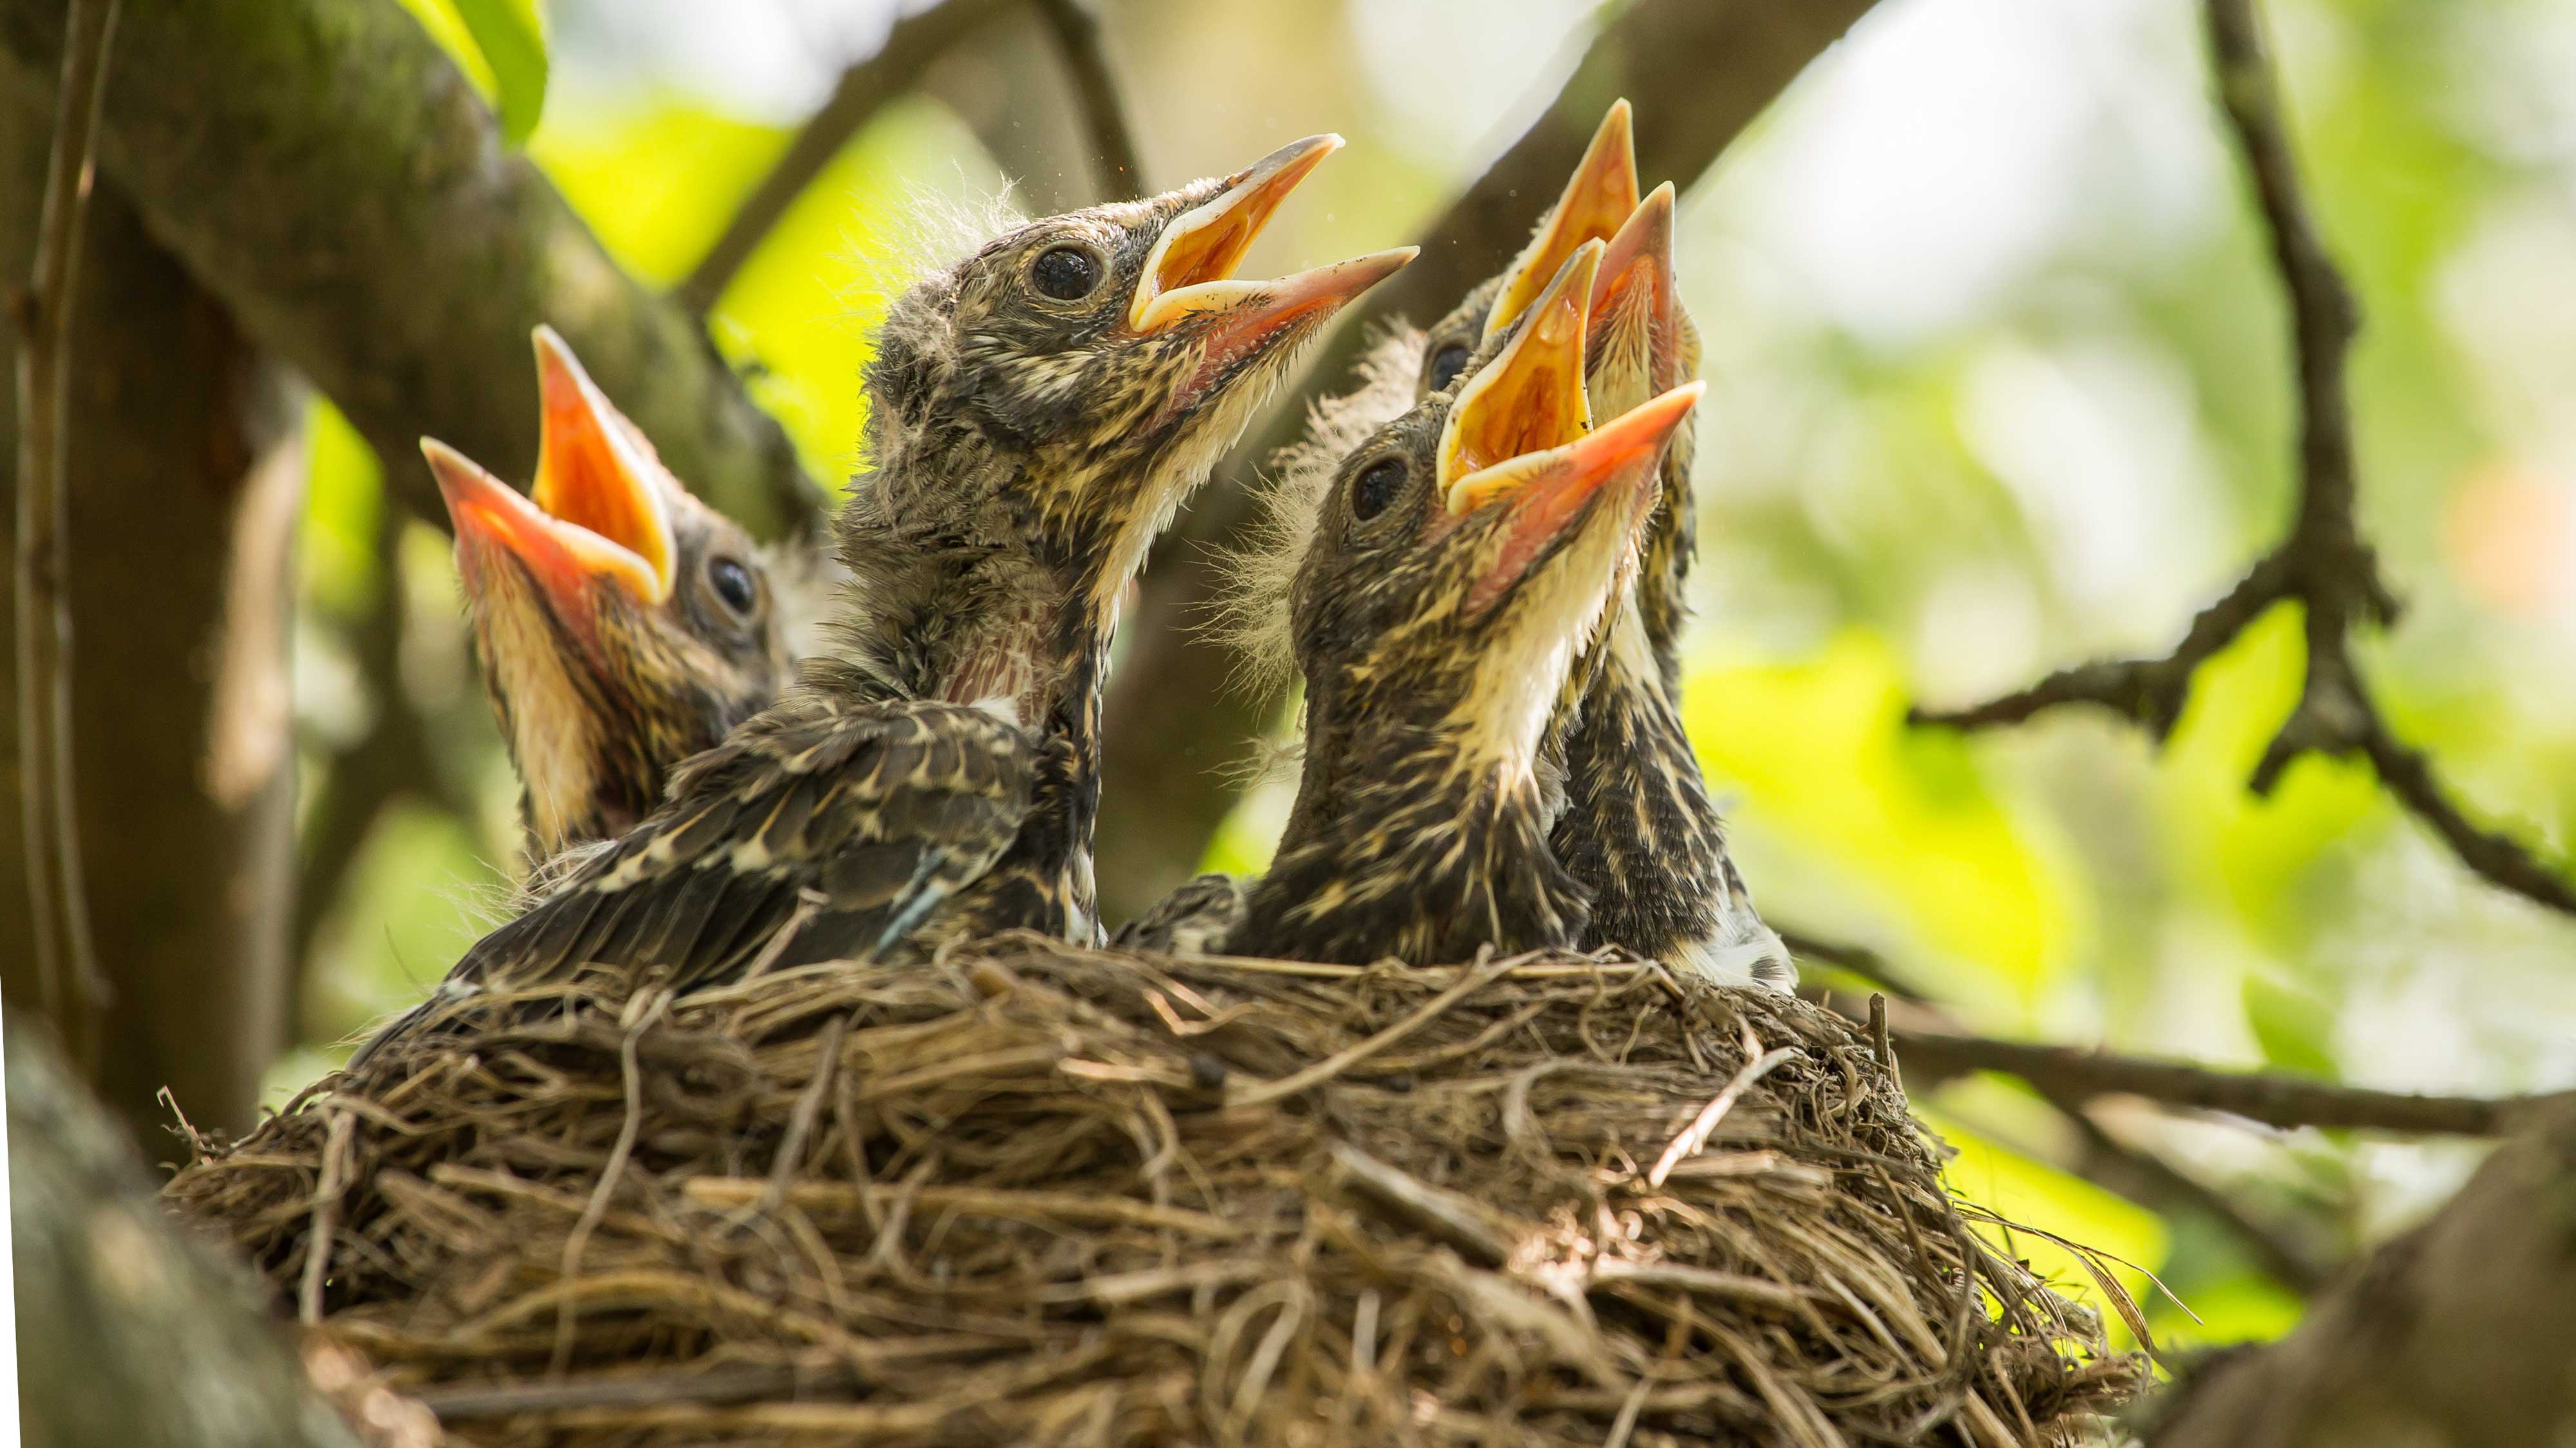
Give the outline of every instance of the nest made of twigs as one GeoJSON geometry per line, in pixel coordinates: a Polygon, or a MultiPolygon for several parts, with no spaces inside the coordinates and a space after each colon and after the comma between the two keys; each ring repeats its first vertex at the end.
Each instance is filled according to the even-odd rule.
{"type": "Polygon", "coordinates": [[[2104,1351],[2099,1322],[1973,1234],[1891,1072],[1841,1018],[1772,992],[1686,986],[1655,965],[1538,958],[1419,970],[1128,956],[1009,936],[930,968],[810,967],[686,996],[612,993],[605,977],[542,998],[466,1000],[445,1024],[315,1088],[238,1144],[205,1147],[168,1194],[246,1253],[282,1293],[472,1443],[656,1445],[699,1442],[1405,1444],[2058,1442],[2140,1383],[2140,1363],[2104,1351]]]}

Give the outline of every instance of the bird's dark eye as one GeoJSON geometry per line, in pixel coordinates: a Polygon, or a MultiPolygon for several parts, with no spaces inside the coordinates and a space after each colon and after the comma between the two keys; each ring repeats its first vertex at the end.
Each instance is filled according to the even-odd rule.
{"type": "Polygon", "coordinates": [[[752,611],[757,598],[757,589],[749,569],[741,561],[728,557],[718,557],[709,564],[709,583],[719,598],[736,613],[747,615],[752,611]]]}
{"type": "Polygon", "coordinates": [[[1387,458],[1372,464],[1361,472],[1352,483],[1351,504],[1353,516],[1360,521],[1367,521],[1382,513],[1397,495],[1406,479],[1407,468],[1399,459],[1387,458]]]}
{"type": "Polygon", "coordinates": [[[1041,254],[1032,265],[1031,276],[1036,289],[1047,297],[1067,301],[1078,300],[1090,294],[1100,283],[1103,268],[1098,257],[1083,248],[1072,246],[1057,246],[1041,254]]]}
{"type": "Polygon", "coordinates": [[[1440,348],[1433,354],[1428,375],[1429,391],[1434,392],[1444,391],[1457,379],[1469,360],[1469,349],[1462,343],[1451,343],[1440,348]]]}

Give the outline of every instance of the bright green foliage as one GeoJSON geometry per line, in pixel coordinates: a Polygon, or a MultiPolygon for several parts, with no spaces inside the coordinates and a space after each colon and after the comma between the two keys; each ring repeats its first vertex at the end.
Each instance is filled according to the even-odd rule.
{"type": "Polygon", "coordinates": [[[536,129],[544,109],[549,75],[549,60],[544,22],[538,0],[404,0],[405,4],[493,102],[506,136],[514,145],[525,144],[536,129]]]}

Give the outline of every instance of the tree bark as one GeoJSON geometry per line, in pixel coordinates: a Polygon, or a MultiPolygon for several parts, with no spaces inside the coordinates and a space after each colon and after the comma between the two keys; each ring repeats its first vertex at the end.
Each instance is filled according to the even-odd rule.
{"type": "Polygon", "coordinates": [[[2576,1202],[2576,1106],[2559,1108],[2498,1149],[2456,1197],[2425,1225],[2383,1247],[2316,1304],[2299,1328],[2279,1343],[2224,1358],[2181,1386],[2161,1414],[2151,1442],[2189,1448],[2507,1448],[2565,1444],[2576,1415],[2576,1202]]]}
{"type": "Polygon", "coordinates": [[[173,1229],[117,1126],[82,1092],[42,1036],[11,1021],[5,1043],[9,1195],[21,1432],[27,1448],[271,1448],[356,1448],[350,1428],[308,1390],[293,1358],[256,1306],[250,1283],[173,1229]]]}
{"type": "MultiPolygon", "coordinates": [[[[100,1025],[101,1092],[149,1150],[166,1142],[156,1093],[165,1085],[201,1123],[247,1127],[261,1074],[282,1046],[286,910],[291,896],[293,760],[285,659],[296,477],[292,454],[262,456],[292,432],[281,376],[261,361],[218,306],[152,240],[120,193],[102,184],[93,199],[73,324],[69,449],[70,592],[78,642],[73,689],[78,805],[95,941],[112,996],[100,1025]]],[[[0,278],[26,276],[50,117],[0,95],[0,278]]],[[[19,831],[0,831],[0,871],[14,904],[0,913],[0,984],[13,1011],[34,1007],[19,831]]],[[[0,746],[0,797],[16,820],[15,748],[0,746]]],[[[0,442],[15,430],[15,400],[0,401],[0,442]]],[[[0,744],[13,744],[13,716],[0,724],[0,744]]]]}
{"type": "Polygon", "coordinates": [[[1136,913],[1196,869],[1207,839],[1237,798],[1252,742],[1269,724],[1268,704],[1229,686],[1236,661],[1199,627],[1225,581],[1218,548],[1239,544],[1254,517],[1250,475],[1304,426],[1305,399],[1345,385],[1371,320],[1400,316],[1427,325],[1508,260],[1559,191],[1611,101],[1625,95],[1638,105],[1636,136],[1641,180],[1689,186],[1772,100],[1869,8],[1872,0],[1817,0],[1791,5],[1759,0],[1635,0],[1601,34],[1545,113],[1430,228],[1415,262],[1360,301],[1325,344],[1303,391],[1290,397],[1225,465],[1145,580],[1130,656],[1122,663],[1109,699],[1097,848],[1102,907],[1112,922],[1136,913]]]}
{"type": "MultiPolygon", "coordinates": [[[[444,518],[415,443],[430,433],[505,471],[534,460],[538,425],[530,328],[551,321],[690,486],[767,538],[810,520],[821,497],[802,474],[784,432],[754,406],[686,313],[625,275],[532,164],[505,145],[496,120],[465,78],[395,0],[270,0],[258,5],[136,5],[122,18],[100,140],[101,168],[142,212],[152,231],[235,316],[246,333],[321,387],[379,450],[391,488],[425,518],[444,518]]],[[[62,38],[62,7],[53,0],[0,0],[0,80],[47,100],[62,38]]]]}

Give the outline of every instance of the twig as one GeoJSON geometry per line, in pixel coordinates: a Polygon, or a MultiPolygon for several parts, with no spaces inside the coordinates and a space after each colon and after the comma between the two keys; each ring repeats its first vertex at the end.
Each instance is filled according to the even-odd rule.
{"type": "Polygon", "coordinates": [[[109,997],[91,936],[79,839],[73,731],[73,622],[69,598],[68,476],[69,372],[74,308],[106,65],[118,11],[117,0],[71,0],[31,282],[19,305],[18,408],[20,427],[14,572],[20,787],[30,913],[43,1008],[61,1030],[85,1076],[96,1077],[97,1016],[109,997]]]}
{"type": "Polygon", "coordinates": [[[2184,1062],[1898,1026],[1891,1034],[1902,1058],[1938,1071],[1992,1070],[2018,1076],[2054,1100],[2079,1103],[2107,1094],[2132,1094],[2171,1105],[2226,1113],[2279,1128],[2365,1129],[2414,1134],[2500,1135],[2530,1110],[2576,1093],[2490,1098],[2426,1095],[2341,1086],[2275,1075],[2218,1071],[2184,1062]]]}
{"type": "Polygon", "coordinates": [[[1405,1017],[1361,1041],[1288,1076],[1252,1086],[1229,1096],[1226,1104],[1231,1107],[1258,1105],[1290,1096],[1322,1084],[1399,1041],[1507,973],[1527,957],[1517,956],[1488,959],[1460,973],[1460,980],[1405,1017]]]}
{"type": "Polygon", "coordinates": [[[303,998],[320,928],[336,904],[375,822],[391,802],[414,793],[461,821],[472,818],[474,805],[450,785],[433,752],[429,735],[402,687],[400,661],[407,622],[399,576],[398,542],[410,515],[388,495],[381,508],[373,556],[378,585],[373,611],[348,633],[353,663],[375,710],[367,734],[330,760],[300,837],[289,985],[289,1028],[301,1039],[303,998]]]}
{"type": "Polygon", "coordinates": [[[1891,964],[1876,950],[1850,942],[1836,941],[1792,929],[1779,932],[1793,955],[1822,961],[1878,988],[1893,999],[1922,1004],[1933,997],[1905,972],[1891,964]]]}
{"type": "Polygon", "coordinates": [[[1451,1246],[1476,1265],[1492,1269],[1504,1266],[1511,1254],[1511,1242],[1474,1200],[1425,1182],[1404,1171],[1380,1161],[1348,1143],[1336,1142],[1329,1147],[1333,1164],[1346,1183],[1401,1224],[1423,1232],[1451,1246]]]}
{"type": "Polygon", "coordinates": [[[845,1393],[859,1382],[858,1368],[837,1363],[807,1368],[792,1366],[738,1366],[682,1377],[657,1372],[611,1377],[513,1380],[443,1384],[423,1388],[415,1398],[443,1421],[505,1417],[590,1408],[639,1407],[684,1404],[712,1407],[740,1402],[845,1393]]]}
{"type": "Polygon", "coordinates": [[[2079,1104],[2062,1108],[2065,1116],[2075,1127],[2083,1146],[2082,1174],[2130,1198],[2197,1213],[2215,1222],[2247,1249],[2258,1269],[2301,1296],[2313,1295],[2331,1275],[2332,1266],[2303,1244],[2250,1215],[2230,1197],[2154,1153],[2133,1146],[2112,1133],[2079,1104]]]}
{"type": "Polygon", "coordinates": [[[2250,0],[2206,0],[2215,85],[2267,225],[2275,264],[2290,306],[2300,416],[2298,509],[2289,534],[2222,598],[2197,616],[2181,644],[2165,658],[2097,661],[2059,671],[2028,688],[1974,707],[1947,711],[1914,710],[1912,722],[1970,729],[2019,723],[2060,704],[2095,704],[2142,725],[2161,743],[2175,726],[2198,668],[2276,603],[2301,603],[2306,657],[2300,699],[2255,768],[2248,786],[2267,795],[2294,761],[2306,754],[2362,755],[2398,802],[2434,831],[2471,871],[2501,888],[2563,913],[2576,914],[2576,885],[2510,836],[2477,825],[2459,808],[2423,753],[2396,738],[2358,670],[2349,641],[2354,626],[2394,624],[2400,610],[2355,519],[2357,486],[2345,377],[2346,356],[2359,322],[2356,302],[2330,257],[2302,197],[2275,79],[2250,0]]]}
{"type": "Polygon", "coordinates": [[[1106,55],[1099,19],[1088,0],[1037,0],[1037,11],[1052,36],[1071,83],[1089,139],[1090,151],[1104,197],[1130,201],[1148,195],[1140,154],[1106,55]]]}
{"type": "MultiPolygon", "coordinates": [[[[2088,1103],[2095,1095],[2032,1083],[2040,1098],[2065,1118],[2085,1148],[2070,1170],[2102,1187],[2163,1213],[2197,1212],[2235,1236],[2251,1257],[2284,1286],[2305,1294],[2319,1286],[2330,1268],[2298,1242],[2250,1216],[2221,1192],[2197,1180],[2153,1151],[2130,1144],[2105,1129],[2089,1114],[2088,1103]]],[[[1892,1008],[1884,995],[1872,993],[1865,1014],[1873,1052],[1897,1071],[1908,1064],[1919,1069],[1904,1071],[1899,1084],[1910,1093],[1930,1089],[1973,1068],[1956,1059],[1936,1062],[1894,1052],[1891,1011],[1910,1009],[1918,1031],[1961,1037],[1971,1034],[1941,1007],[1910,1000],[1892,1008]]],[[[1800,951],[1837,961],[1845,950],[1876,958],[1863,949],[1818,940],[1800,951]]],[[[1826,992],[1821,1002],[1850,1019],[1862,1019],[1858,1006],[1848,996],[1826,992]]]]}
{"type": "Polygon", "coordinates": [[[1647,1176],[1648,1185],[1660,1188],[1678,1163],[1697,1154],[1743,1093],[1773,1070],[1799,1054],[1799,1047],[1777,1047],[1751,1060],[1698,1114],[1692,1123],[1668,1144],[1647,1176]]]}
{"type": "Polygon", "coordinates": [[[348,1188],[356,1116],[344,1110],[330,1113],[298,1296],[298,1321],[308,1326],[318,1324],[343,1198],[348,1188]]]}
{"type": "Polygon", "coordinates": [[[784,215],[848,143],[887,102],[908,91],[918,73],[1008,6],[1009,0],[945,0],[931,8],[896,20],[878,50],[846,67],[823,105],[807,120],[784,153],[734,214],[724,231],[673,292],[674,299],[694,315],[709,312],[735,276],[784,215]]]}

